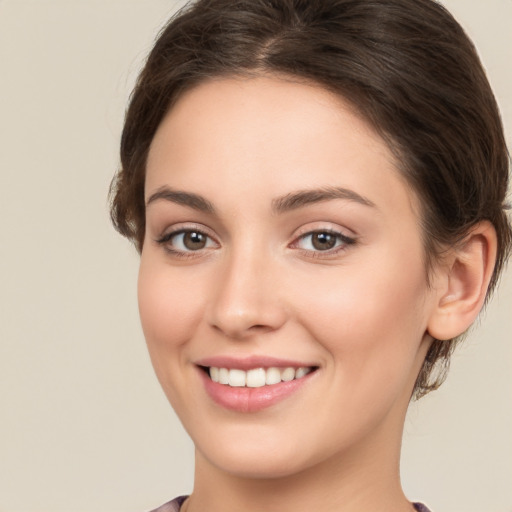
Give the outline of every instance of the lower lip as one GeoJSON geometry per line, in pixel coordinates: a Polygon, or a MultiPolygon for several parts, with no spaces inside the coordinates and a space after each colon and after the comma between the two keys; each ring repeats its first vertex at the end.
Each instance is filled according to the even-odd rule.
{"type": "Polygon", "coordinates": [[[233,387],[217,383],[211,380],[203,370],[199,369],[207,393],[214,402],[222,407],[233,411],[250,413],[259,411],[272,406],[286,399],[298,391],[311,377],[316,371],[312,372],[301,378],[286,382],[256,388],[242,387],[233,387]]]}

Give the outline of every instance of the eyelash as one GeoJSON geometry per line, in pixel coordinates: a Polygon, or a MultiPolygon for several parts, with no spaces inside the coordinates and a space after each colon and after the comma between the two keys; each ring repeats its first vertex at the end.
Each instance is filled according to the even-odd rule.
{"type": "Polygon", "coordinates": [[[333,257],[347,250],[349,246],[354,245],[357,241],[356,239],[348,236],[338,231],[331,229],[315,229],[304,233],[297,237],[295,241],[289,247],[296,248],[309,257],[316,258],[326,258],[333,257]],[[315,235],[321,235],[330,235],[336,238],[335,245],[332,249],[322,250],[302,249],[297,245],[306,239],[315,235]]]}
{"type": "MultiPolygon", "coordinates": [[[[338,231],[330,229],[317,229],[300,234],[288,247],[299,249],[304,254],[309,257],[318,258],[325,258],[332,257],[346,250],[349,246],[354,245],[357,241],[356,239],[343,234],[338,231]],[[332,249],[322,250],[302,249],[297,245],[308,237],[321,234],[331,235],[336,238],[336,244],[332,249]]],[[[154,242],[164,247],[166,251],[175,257],[185,259],[199,257],[204,250],[209,248],[204,248],[196,250],[176,250],[169,242],[175,237],[179,235],[185,235],[188,233],[196,233],[203,236],[208,240],[212,241],[218,245],[217,241],[200,228],[189,227],[187,228],[180,228],[164,234],[154,242]]]]}
{"type": "Polygon", "coordinates": [[[201,252],[205,248],[194,251],[195,250],[176,250],[170,243],[173,238],[179,235],[185,235],[188,233],[195,233],[203,236],[208,240],[213,242],[218,245],[215,239],[200,228],[196,228],[192,227],[183,228],[179,228],[164,234],[159,238],[155,240],[156,243],[164,247],[165,250],[174,257],[185,259],[188,259],[200,256],[201,252]]]}

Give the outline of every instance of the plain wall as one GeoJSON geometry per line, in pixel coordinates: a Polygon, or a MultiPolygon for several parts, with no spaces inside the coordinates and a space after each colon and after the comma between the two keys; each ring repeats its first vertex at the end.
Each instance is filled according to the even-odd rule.
{"type": "MultiPolygon", "coordinates": [[[[0,512],[116,512],[142,512],[192,488],[192,447],[158,385],[152,371],[139,324],[136,301],[137,253],[110,227],[106,197],[110,180],[118,164],[118,146],[125,105],[137,72],[158,30],[179,3],[161,0],[0,0],[0,422],[0,512]]],[[[448,381],[439,391],[412,406],[406,426],[402,465],[405,490],[412,499],[422,499],[438,512],[512,512],[512,273],[510,268],[481,323],[455,357],[448,381]]],[[[512,143],[512,0],[445,0],[476,42],[501,106],[510,147],[512,143]]]]}

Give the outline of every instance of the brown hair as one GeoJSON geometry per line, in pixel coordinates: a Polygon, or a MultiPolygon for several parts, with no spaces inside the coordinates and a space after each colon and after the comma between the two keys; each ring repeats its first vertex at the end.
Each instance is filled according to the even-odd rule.
{"type": "MultiPolygon", "coordinates": [[[[121,145],[121,166],[111,186],[111,216],[116,229],[142,249],[145,230],[144,184],[146,159],[154,135],[164,116],[184,91],[212,77],[273,73],[289,75],[317,84],[342,96],[384,137],[400,163],[401,172],[420,199],[427,274],[445,247],[460,243],[477,222],[486,219],[494,225],[498,238],[498,255],[489,290],[493,290],[510,251],[512,232],[505,210],[508,179],[509,158],[496,102],[474,47],[460,26],[442,6],[430,0],[197,0],[180,11],[160,33],[135,86],[126,116],[121,145]]],[[[451,353],[459,339],[433,342],[415,385],[415,396],[419,397],[438,387],[444,379],[451,353]]]]}

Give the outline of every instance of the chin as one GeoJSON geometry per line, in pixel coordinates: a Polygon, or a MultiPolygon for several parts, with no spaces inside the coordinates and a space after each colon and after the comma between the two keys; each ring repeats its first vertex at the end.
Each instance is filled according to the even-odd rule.
{"type": "Polygon", "coordinates": [[[212,436],[208,439],[194,439],[198,460],[202,459],[222,473],[246,479],[280,479],[290,477],[306,471],[331,457],[332,453],[316,442],[309,445],[306,440],[295,437],[288,432],[288,435],[277,435],[255,427],[244,436],[231,434],[217,437],[212,436]]]}
{"type": "Polygon", "coordinates": [[[260,431],[259,435],[255,430],[254,436],[241,437],[232,435],[221,438],[212,436],[204,442],[204,440],[194,439],[198,459],[203,459],[210,465],[225,473],[242,478],[259,479],[270,479],[286,477],[299,471],[308,464],[300,455],[300,450],[295,444],[267,436],[260,431]]]}
{"type": "Polygon", "coordinates": [[[244,479],[260,479],[258,480],[284,478],[298,473],[307,468],[297,459],[296,454],[270,454],[263,450],[255,451],[251,454],[247,454],[233,449],[231,454],[212,454],[208,459],[210,464],[214,466],[219,470],[225,473],[244,479]]]}

